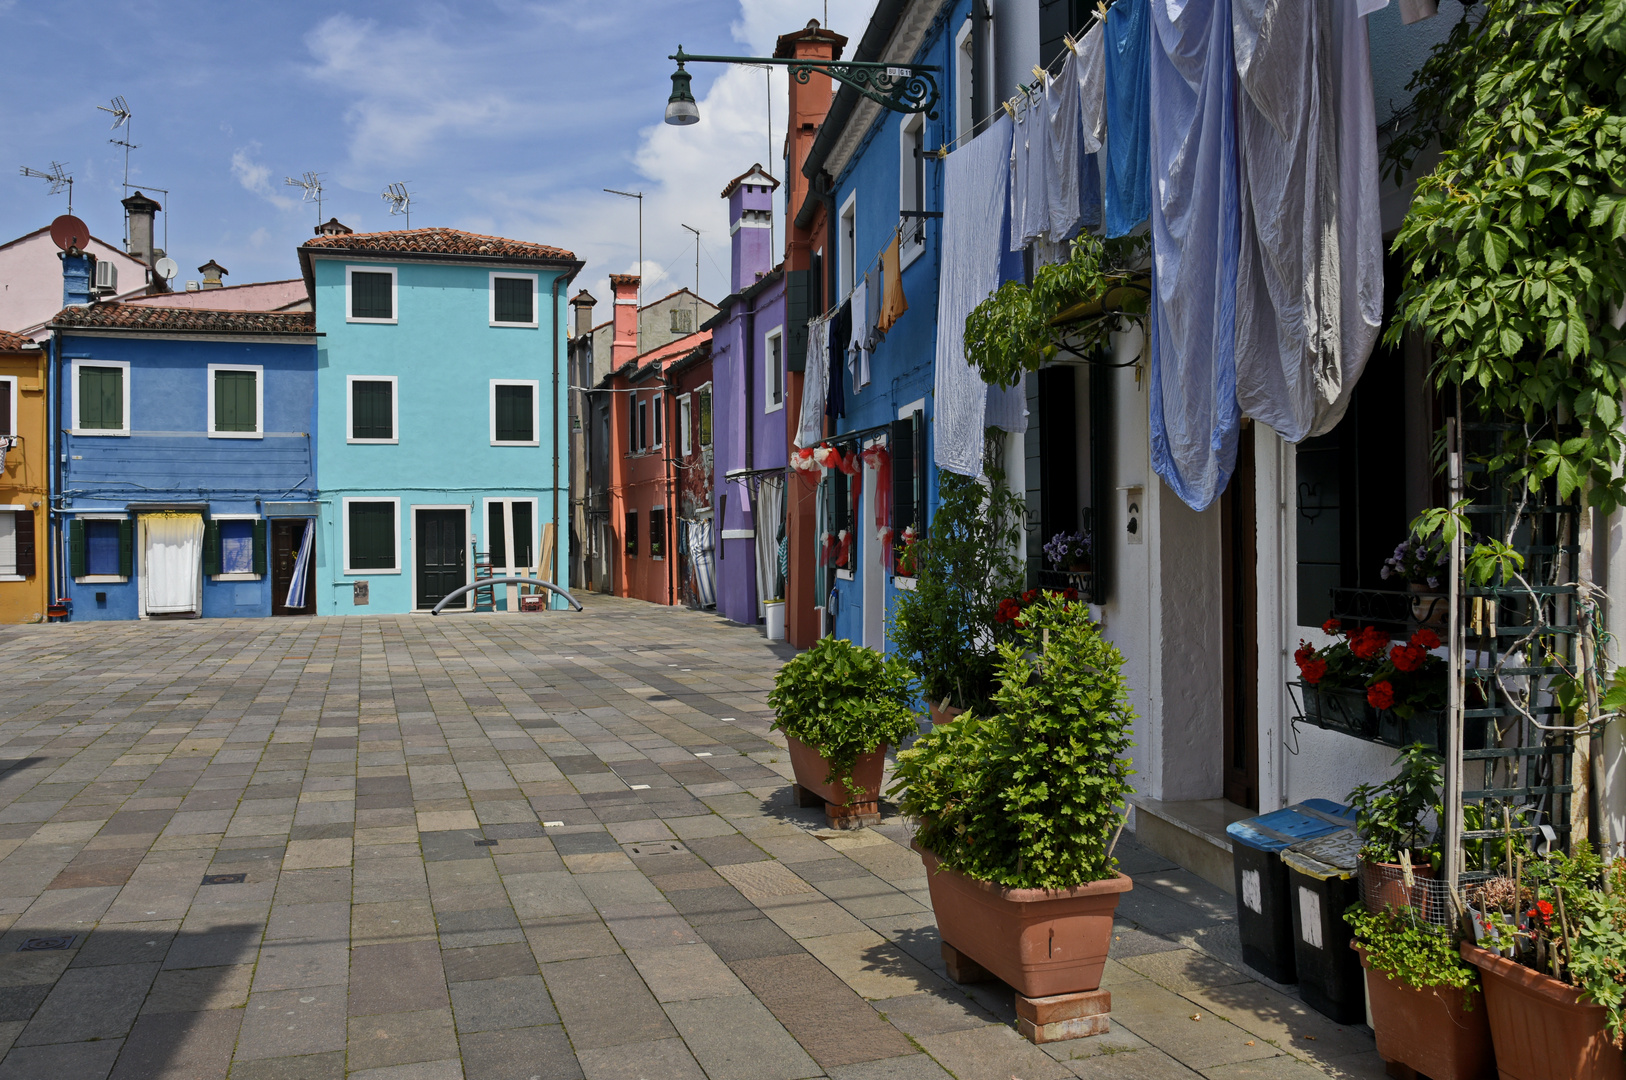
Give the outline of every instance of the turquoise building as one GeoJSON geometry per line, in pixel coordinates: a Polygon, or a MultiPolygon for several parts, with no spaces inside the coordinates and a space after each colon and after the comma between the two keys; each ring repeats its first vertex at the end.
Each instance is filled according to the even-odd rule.
{"type": "MultiPolygon", "coordinates": [[[[316,599],[318,614],[425,612],[460,586],[473,581],[477,558],[488,559],[495,573],[524,573],[555,581],[566,581],[568,531],[552,528],[568,515],[568,479],[565,290],[582,265],[568,250],[438,227],[357,235],[334,223],[299,249],[302,272],[314,302],[317,332],[318,456],[316,599]]],[[[518,603],[515,590],[496,588],[498,609],[518,603]]],[[[473,608],[472,592],[448,607],[473,608]]]]}

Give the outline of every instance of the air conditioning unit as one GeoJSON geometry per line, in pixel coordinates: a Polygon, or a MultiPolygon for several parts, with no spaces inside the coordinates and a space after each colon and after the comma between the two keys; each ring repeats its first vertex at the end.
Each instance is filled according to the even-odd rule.
{"type": "Polygon", "coordinates": [[[95,266],[95,287],[97,292],[103,294],[117,294],[118,267],[110,261],[98,261],[95,266]]]}

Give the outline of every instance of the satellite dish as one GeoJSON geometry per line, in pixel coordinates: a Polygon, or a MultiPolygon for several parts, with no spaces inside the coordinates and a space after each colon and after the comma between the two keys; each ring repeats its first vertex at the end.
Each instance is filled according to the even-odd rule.
{"type": "Polygon", "coordinates": [[[83,221],[72,215],[61,215],[54,220],[50,227],[50,235],[56,246],[65,251],[76,250],[84,250],[88,244],[90,237],[88,228],[83,221]]]}
{"type": "Polygon", "coordinates": [[[173,280],[178,273],[179,266],[172,258],[166,256],[157,260],[154,268],[159,276],[166,280],[173,280]]]}

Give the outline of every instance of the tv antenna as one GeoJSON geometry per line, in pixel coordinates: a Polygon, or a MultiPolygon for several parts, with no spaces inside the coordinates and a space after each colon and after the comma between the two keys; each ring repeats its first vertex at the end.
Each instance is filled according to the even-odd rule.
{"type": "Polygon", "coordinates": [[[637,329],[637,346],[639,355],[643,353],[641,338],[642,322],[642,281],[644,274],[643,251],[643,208],[644,192],[631,192],[605,188],[604,192],[638,201],[638,266],[637,315],[635,321],[637,329]]]}
{"type": "Polygon", "coordinates": [[[701,230],[681,223],[681,227],[691,232],[695,237],[695,296],[696,300],[695,307],[695,329],[698,330],[698,303],[700,295],[700,244],[701,230]]]}
{"type": "Polygon", "coordinates": [[[321,221],[323,189],[319,173],[306,171],[300,178],[285,177],[286,186],[300,187],[303,191],[302,201],[307,202],[315,201],[318,207],[318,225],[321,221]]]}
{"type": "Polygon", "coordinates": [[[390,183],[380,197],[390,205],[389,215],[405,215],[407,228],[410,229],[410,205],[412,196],[404,183],[390,183]]]}
{"type": "Polygon", "coordinates": [[[52,160],[50,171],[37,170],[24,165],[20,169],[20,174],[26,177],[46,180],[50,185],[49,195],[59,194],[65,187],[68,193],[68,211],[71,216],[72,209],[72,193],[73,177],[66,172],[67,164],[52,160]]]}
{"type": "Polygon", "coordinates": [[[131,150],[139,148],[139,144],[134,144],[131,140],[133,129],[131,122],[133,116],[124,97],[116,96],[111,101],[110,106],[97,106],[97,110],[109,113],[113,116],[112,130],[125,129],[124,138],[109,138],[109,143],[124,147],[124,173],[123,186],[127,195],[130,188],[128,177],[129,171],[129,155],[131,150]]]}

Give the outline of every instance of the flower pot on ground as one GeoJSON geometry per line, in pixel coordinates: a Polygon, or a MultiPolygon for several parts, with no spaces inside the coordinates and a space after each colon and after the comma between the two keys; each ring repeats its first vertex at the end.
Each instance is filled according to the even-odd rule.
{"type": "Polygon", "coordinates": [[[1401,770],[1385,783],[1359,785],[1349,793],[1348,803],[1357,813],[1357,831],[1362,838],[1361,859],[1362,894],[1368,909],[1375,912],[1388,907],[1428,907],[1432,893],[1425,881],[1433,878],[1434,852],[1426,846],[1429,839],[1426,820],[1440,800],[1443,760],[1438,753],[1418,743],[1404,749],[1394,762],[1401,770]],[[1408,865],[1412,882],[1406,882],[1408,865]]]}
{"type": "Polygon", "coordinates": [[[799,787],[825,800],[833,824],[845,816],[828,808],[859,807],[862,814],[878,815],[879,773],[869,785],[853,775],[867,754],[873,761],[884,760],[886,746],[898,744],[918,731],[913,708],[915,689],[913,676],[901,662],[843,639],[823,638],[812,648],[792,659],[779,671],[767,700],[777,713],[773,726],[812,754],[801,754],[791,745],[791,756],[799,787]]]}
{"type": "Polygon", "coordinates": [[[944,943],[1011,984],[1025,998],[1097,991],[1117,899],[1132,883],[1117,871],[1111,850],[1122,823],[1131,770],[1126,759],[1134,717],[1121,674],[1123,658],[1090,620],[1086,606],[1051,592],[1026,608],[1014,627],[1016,640],[1000,645],[995,714],[985,718],[973,711],[928,732],[910,749],[899,753],[894,789],[902,811],[921,821],[916,843],[928,868],[928,882],[944,943]]]}
{"type": "Polygon", "coordinates": [[[794,736],[786,734],[787,748],[797,785],[824,802],[838,805],[855,804],[875,804],[879,799],[888,746],[883,744],[871,751],[859,755],[846,774],[857,788],[856,792],[840,777],[836,775],[829,759],[794,736]]]}
{"type": "Polygon", "coordinates": [[[1507,1080],[1626,1080],[1626,1058],[1608,1036],[1609,1009],[1586,1001],[1586,991],[1466,942],[1461,945],[1461,955],[1482,972],[1487,1013],[1500,1074],[1507,1080]]]}
{"type": "Polygon", "coordinates": [[[948,704],[948,698],[941,703],[933,703],[929,705],[928,713],[931,724],[935,726],[946,723],[963,714],[965,709],[948,704]]]}

